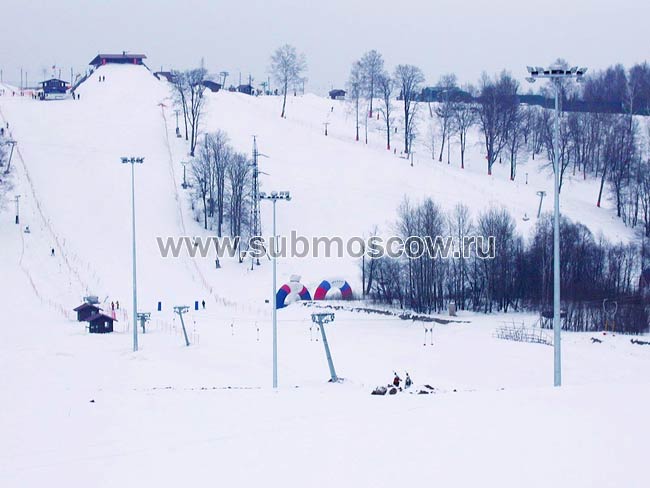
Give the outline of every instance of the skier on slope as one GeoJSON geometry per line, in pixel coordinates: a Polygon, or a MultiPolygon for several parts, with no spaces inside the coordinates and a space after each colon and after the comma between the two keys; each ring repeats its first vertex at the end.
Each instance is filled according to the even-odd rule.
{"type": "Polygon", "coordinates": [[[410,387],[411,385],[412,387],[412,381],[408,373],[409,372],[406,372],[405,383],[405,389],[410,387]]]}
{"type": "Polygon", "coordinates": [[[399,387],[400,385],[401,379],[395,371],[394,375],[395,374],[393,381],[393,385],[396,387],[399,387]]]}

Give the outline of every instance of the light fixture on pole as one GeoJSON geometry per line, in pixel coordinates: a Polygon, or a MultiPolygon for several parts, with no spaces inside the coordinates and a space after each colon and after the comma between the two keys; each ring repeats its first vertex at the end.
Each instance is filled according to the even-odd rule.
{"type": "Polygon", "coordinates": [[[559,133],[560,109],[559,102],[562,80],[573,79],[581,83],[588,68],[573,67],[569,69],[558,67],[545,68],[528,66],[527,69],[530,76],[525,79],[532,84],[538,79],[549,79],[552,83],[555,93],[555,116],[553,161],[554,175],[554,271],[554,299],[553,316],[554,346],[554,386],[561,386],[561,324],[560,295],[560,222],[559,196],[560,178],[559,143],[559,133]]]}
{"type": "Polygon", "coordinates": [[[272,306],[273,349],[273,388],[277,388],[278,384],[278,376],[277,371],[278,367],[277,352],[277,313],[276,290],[276,273],[277,251],[276,240],[277,242],[276,223],[276,204],[278,200],[291,201],[290,191],[273,191],[269,194],[262,192],[259,193],[259,200],[270,200],[273,204],[273,238],[272,243],[273,247],[272,258],[273,265],[272,270],[273,277],[272,284],[272,292],[271,296],[272,306]]]}
{"type": "Polygon", "coordinates": [[[131,183],[132,223],[132,279],[133,301],[133,308],[132,312],[133,316],[133,350],[134,352],[138,351],[137,312],[137,297],[136,264],[136,231],[135,208],[135,195],[134,168],[135,164],[143,164],[144,158],[142,157],[122,157],[120,161],[124,164],[131,164],[131,183]]]}

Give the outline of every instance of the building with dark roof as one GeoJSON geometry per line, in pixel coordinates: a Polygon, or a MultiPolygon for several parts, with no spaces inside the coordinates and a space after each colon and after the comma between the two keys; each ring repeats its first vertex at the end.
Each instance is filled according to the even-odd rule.
{"type": "Polygon", "coordinates": [[[241,93],[244,93],[248,95],[252,95],[254,92],[254,88],[249,84],[242,84],[237,87],[237,91],[241,93]]]}
{"type": "Polygon", "coordinates": [[[133,54],[123,51],[122,54],[99,54],[88,63],[96,68],[103,65],[110,64],[125,64],[144,65],[143,60],[146,59],[146,55],[142,54],[133,54]]]}
{"type": "Polygon", "coordinates": [[[60,98],[66,95],[70,86],[69,83],[63,80],[52,78],[52,79],[43,81],[39,83],[41,86],[41,99],[52,98],[60,98]]]}
{"type": "Polygon", "coordinates": [[[212,92],[218,92],[222,87],[223,86],[219,83],[211,80],[205,80],[201,83],[212,92]]]}
{"type": "Polygon", "coordinates": [[[85,320],[89,323],[89,333],[108,333],[113,332],[113,322],[118,320],[110,316],[100,312],[92,315],[85,320]]]}
{"type": "Polygon", "coordinates": [[[95,305],[88,303],[83,303],[83,304],[75,308],[74,311],[77,312],[77,319],[80,323],[88,320],[88,318],[100,312],[101,308],[95,305]]]}

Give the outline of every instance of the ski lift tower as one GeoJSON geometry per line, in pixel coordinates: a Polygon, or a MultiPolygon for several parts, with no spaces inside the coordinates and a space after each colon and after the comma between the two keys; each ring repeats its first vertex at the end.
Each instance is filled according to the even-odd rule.
{"type": "Polygon", "coordinates": [[[333,322],[335,317],[334,313],[312,313],[312,322],[318,324],[320,329],[324,346],[331,377],[330,382],[335,383],[340,381],[336,373],[333,362],[325,330],[325,324],[328,323],[333,322]]]}

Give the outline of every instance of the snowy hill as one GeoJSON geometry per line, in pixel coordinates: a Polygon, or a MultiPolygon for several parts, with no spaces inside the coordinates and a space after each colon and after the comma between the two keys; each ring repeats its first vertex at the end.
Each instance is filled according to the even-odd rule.
{"type": "MultiPolygon", "coordinates": [[[[0,416],[0,486],[38,486],[64,478],[68,486],[174,486],[188,482],[202,487],[208,479],[239,486],[430,486],[433,480],[444,486],[645,486],[633,466],[641,465],[648,428],[638,414],[650,408],[647,379],[650,368],[650,349],[615,334],[598,335],[602,343],[592,342],[590,333],[564,335],[564,388],[552,391],[552,347],[497,340],[493,330],[505,320],[533,326],[536,316],[460,314],[457,322],[435,324],[340,309],[327,330],[341,384],[329,384],[324,349],[307,307],[296,304],[280,312],[280,391],[272,391],[270,309],[271,267],[266,263],[252,271],[232,258],[216,270],[212,259],[160,259],[156,236],[207,235],[192,218],[188,192],[180,187],[187,146],[174,136],[173,104],[168,86],[140,66],[104,66],[76,90],[81,99],[46,102],[0,96],[0,123],[8,123],[16,141],[14,192],[21,195],[21,227],[13,224],[12,205],[0,213],[0,265],[3,275],[0,365],[5,416],[0,416]],[[139,306],[153,315],[138,353],[130,352],[131,282],[130,168],[119,161],[122,156],[144,156],[144,164],[135,166],[136,186],[139,306]],[[88,293],[99,295],[106,311],[116,299],[121,304],[115,334],[91,335],[71,317],[71,310],[88,293]],[[394,371],[410,373],[418,389],[432,384],[435,394],[370,397],[370,390],[391,380],[394,371]],[[172,307],[206,299],[207,308],[185,315],[191,346],[185,347],[172,307]]],[[[423,140],[416,149],[415,166],[385,149],[377,121],[370,122],[368,146],[354,141],[354,116],[344,104],[309,95],[288,99],[288,119],[279,119],[279,99],[220,92],[209,96],[202,131],[225,130],[238,150],[250,153],[254,133],[261,150],[262,190],[291,190],[294,200],[278,205],[278,233],[350,236],[369,232],[375,224],[390,229],[401,199],[431,196],[446,209],[462,201],[477,213],[493,202],[508,207],[523,232],[534,226],[538,189],[551,190],[549,174],[531,161],[520,165],[518,181],[509,181],[506,168],[495,166],[494,176],[487,178],[477,134],[464,169],[432,161],[423,140]]],[[[614,239],[632,238],[609,208],[596,209],[594,182],[568,181],[563,197],[563,213],[614,239]]],[[[333,274],[359,284],[358,259],[280,259],[280,283],[299,273],[308,287],[333,274]]],[[[270,207],[262,205],[263,234],[270,234],[270,207]]]]}

